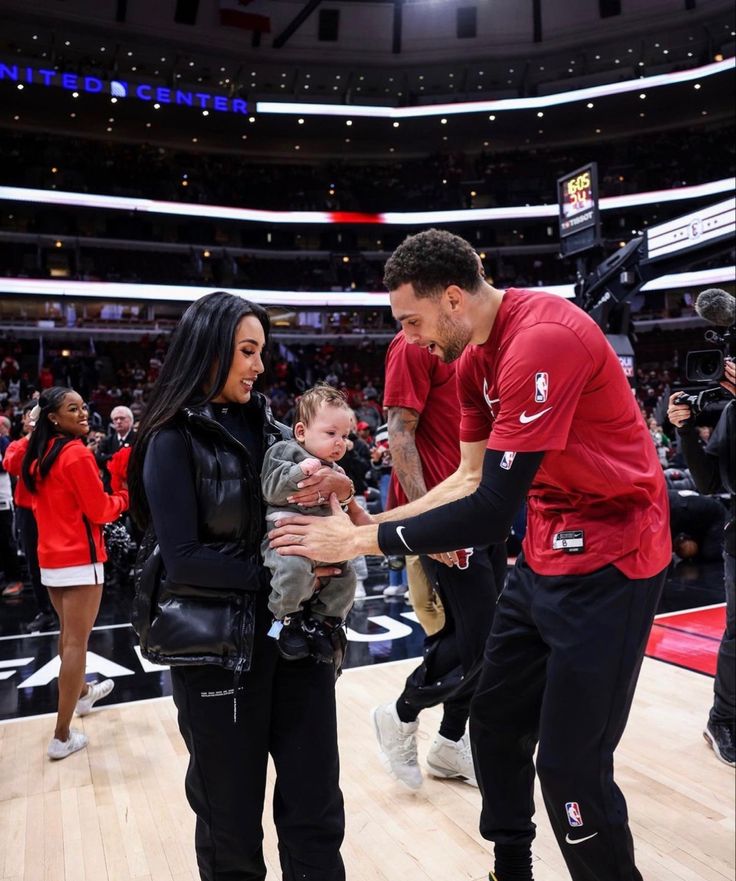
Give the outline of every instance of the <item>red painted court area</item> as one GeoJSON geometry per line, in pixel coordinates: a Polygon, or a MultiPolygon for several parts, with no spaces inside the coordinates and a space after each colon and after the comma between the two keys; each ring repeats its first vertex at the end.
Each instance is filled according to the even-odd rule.
{"type": "Polygon", "coordinates": [[[715,676],[718,650],[726,622],[726,604],[719,604],[714,606],[656,616],[646,649],[647,656],[710,676],[715,676]]]}

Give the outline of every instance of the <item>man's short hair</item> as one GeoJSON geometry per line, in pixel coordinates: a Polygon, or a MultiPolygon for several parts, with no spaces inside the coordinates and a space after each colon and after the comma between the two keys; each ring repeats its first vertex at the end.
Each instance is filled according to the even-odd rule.
{"type": "Polygon", "coordinates": [[[132,421],[134,420],[134,416],[132,412],[128,407],[123,405],[119,405],[114,407],[111,412],[111,419],[115,417],[116,414],[125,416],[132,421]]]}
{"type": "Polygon", "coordinates": [[[314,418],[322,405],[340,407],[352,413],[349,403],[342,392],[327,384],[319,384],[305,391],[296,403],[294,423],[301,422],[307,427],[314,418]]]}
{"type": "Polygon", "coordinates": [[[390,292],[403,284],[411,283],[417,297],[439,297],[447,287],[453,284],[471,293],[479,290],[483,279],[480,259],[470,244],[460,237],[444,230],[430,229],[406,238],[387,261],[384,272],[384,284],[390,292]]]}

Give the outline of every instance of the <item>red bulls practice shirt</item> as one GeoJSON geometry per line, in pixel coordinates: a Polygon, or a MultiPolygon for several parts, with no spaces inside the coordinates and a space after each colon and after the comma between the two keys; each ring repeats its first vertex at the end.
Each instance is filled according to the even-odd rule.
{"type": "MultiPolygon", "coordinates": [[[[456,382],[456,365],[444,363],[425,349],[407,342],[402,330],[390,344],[386,357],[383,407],[400,407],[412,409],[420,415],[414,438],[427,490],[431,489],[457,470],[460,460],[459,436],[460,410],[456,382]]],[[[408,502],[395,472],[392,471],[390,501],[391,508],[408,502]]]]}
{"type": "Polygon", "coordinates": [[[555,295],[509,288],[505,293],[489,338],[483,345],[467,347],[458,364],[458,386],[461,405],[460,439],[469,443],[487,439],[487,448],[506,453],[500,467],[511,466],[514,452],[546,452],[528,494],[528,526],[522,549],[531,568],[541,575],[583,574],[612,563],[630,579],[648,578],[665,569],[671,558],[668,499],[662,470],[648,431],[616,355],[597,324],[577,306],[555,295]]]}

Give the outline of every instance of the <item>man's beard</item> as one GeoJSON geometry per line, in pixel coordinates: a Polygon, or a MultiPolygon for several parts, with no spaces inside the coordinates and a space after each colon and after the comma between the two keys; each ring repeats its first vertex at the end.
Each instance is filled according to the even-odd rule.
{"type": "Polygon", "coordinates": [[[470,333],[460,326],[456,324],[448,317],[441,315],[438,322],[438,336],[442,336],[440,346],[442,351],[441,360],[445,363],[452,363],[458,359],[470,341],[470,333]]]}

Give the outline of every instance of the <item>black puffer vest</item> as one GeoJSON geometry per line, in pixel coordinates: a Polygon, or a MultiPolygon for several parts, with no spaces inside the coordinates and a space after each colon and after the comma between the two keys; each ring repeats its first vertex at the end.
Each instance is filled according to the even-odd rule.
{"type": "MultiPolygon", "coordinates": [[[[168,579],[153,529],[149,527],[140,548],[135,569],[135,597],[132,623],[139,637],[142,654],[155,663],[174,665],[216,664],[239,673],[250,668],[254,631],[255,597],[253,592],[221,590],[173,582],[168,579]]],[[[246,449],[216,422],[209,406],[183,409],[175,425],[187,443],[191,458],[196,490],[201,543],[222,553],[253,561],[257,567],[261,564],[259,548],[264,528],[264,509],[260,488],[260,478],[246,449]]],[[[255,392],[254,397],[263,415],[264,450],[290,433],[288,428],[274,423],[267,400],[255,392]]],[[[263,587],[268,589],[268,573],[263,569],[263,587]]]]}

